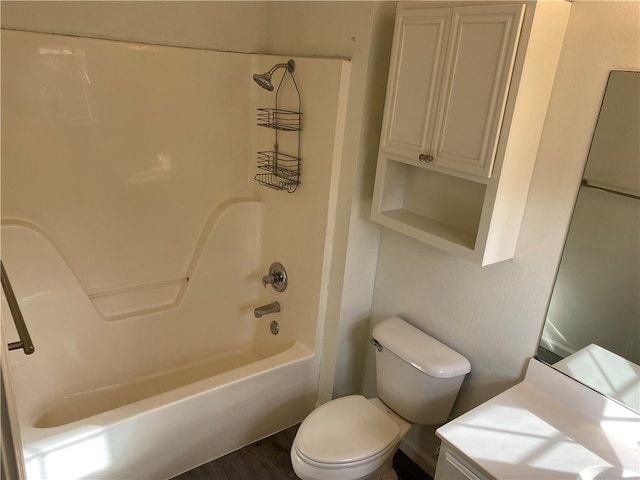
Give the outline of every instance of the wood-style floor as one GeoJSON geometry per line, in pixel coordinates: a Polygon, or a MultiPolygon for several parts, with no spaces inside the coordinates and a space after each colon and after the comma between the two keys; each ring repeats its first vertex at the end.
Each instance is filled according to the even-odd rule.
{"type": "MultiPolygon", "coordinates": [[[[290,449],[298,427],[297,425],[218,459],[177,476],[172,480],[298,480],[292,469],[290,459],[290,449]]],[[[429,476],[402,452],[398,451],[394,459],[394,468],[398,475],[398,480],[433,480],[429,476]]]]}

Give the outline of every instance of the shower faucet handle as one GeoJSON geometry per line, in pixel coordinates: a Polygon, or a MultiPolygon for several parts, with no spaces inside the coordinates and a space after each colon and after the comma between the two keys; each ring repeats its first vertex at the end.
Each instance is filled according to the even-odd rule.
{"type": "Polygon", "coordinates": [[[282,292],[286,290],[288,283],[287,274],[282,264],[278,262],[273,262],[270,266],[268,275],[263,276],[261,280],[263,285],[265,288],[270,284],[274,290],[278,292],[282,292]]]}

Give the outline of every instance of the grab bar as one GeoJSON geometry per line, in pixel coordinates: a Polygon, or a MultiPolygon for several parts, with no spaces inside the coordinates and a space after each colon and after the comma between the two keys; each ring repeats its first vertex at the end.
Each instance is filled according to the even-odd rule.
{"type": "Polygon", "coordinates": [[[5,270],[3,262],[0,259],[1,280],[2,288],[4,292],[20,340],[19,341],[8,343],[8,350],[14,350],[22,348],[27,355],[34,353],[35,349],[31,339],[11,285],[7,274],[5,270]]]}

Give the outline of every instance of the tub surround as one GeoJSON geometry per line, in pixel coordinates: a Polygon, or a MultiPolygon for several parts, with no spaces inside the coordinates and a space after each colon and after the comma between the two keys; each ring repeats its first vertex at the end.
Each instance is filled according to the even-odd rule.
{"type": "Polygon", "coordinates": [[[2,30],[2,219],[32,222],[49,235],[104,318],[118,319],[178,305],[198,257],[197,245],[208,235],[207,227],[215,217],[215,208],[229,200],[252,196],[249,181],[251,146],[251,89],[252,55],[154,46],[76,37],[2,30]]]}
{"type": "MultiPolygon", "coordinates": [[[[2,256],[38,352],[28,358],[15,353],[10,356],[28,476],[32,478],[168,478],[295,424],[314,408],[318,393],[319,351],[325,319],[337,191],[349,81],[349,62],[342,59],[296,57],[296,79],[304,93],[305,129],[301,144],[305,178],[294,195],[262,188],[254,180],[257,146],[268,131],[256,125],[256,107],[273,107],[274,93],[259,90],[250,76],[290,57],[221,52],[2,30],[2,112],[2,256]],[[285,293],[262,288],[261,279],[273,261],[283,262],[291,279],[285,293]],[[279,301],[282,311],[262,319],[254,318],[255,306],[279,301]],[[272,334],[268,324],[277,317],[279,334],[272,334]]],[[[9,342],[16,336],[4,304],[3,317],[9,342]]]]}
{"type": "MultiPolygon", "coordinates": [[[[46,412],[92,396],[97,392],[110,395],[118,389],[130,392],[126,396],[134,402],[133,387],[142,380],[173,372],[187,365],[240,352],[263,351],[265,357],[286,349],[294,340],[285,317],[281,315],[282,335],[274,336],[268,332],[268,324],[257,322],[250,308],[240,312],[237,307],[245,302],[259,304],[262,287],[245,272],[259,272],[258,257],[250,242],[232,242],[230,231],[247,239],[258,239],[264,206],[259,202],[241,202],[229,207],[212,229],[199,263],[192,276],[184,300],[178,308],[119,321],[103,321],[60,252],[37,231],[22,225],[5,225],[1,228],[3,261],[10,276],[37,351],[30,357],[12,353],[13,384],[24,424],[36,426],[46,412]],[[219,278],[218,268],[229,273],[225,278],[219,278]],[[37,386],[37,395],[33,394],[34,381],[37,386]],[[229,248],[219,249],[223,243],[229,248]]],[[[93,414],[116,407],[118,402],[109,402],[97,410],[94,401],[88,412],[93,414]]],[[[13,326],[5,322],[6,334],[13,339],[13,326]]],[[[11,317],[3,306],[3,319],[11,317]]],[[[59,423],[51,419],[44,424],[59,423]]]]}
{"type": "MultiPolygon", "coordinates": [[[[228,208],[212,231],[183,303],[178,308],[125,321],[106,322],[100,318],[59,252],[38,231],[19,225],[2,226],[3,253],[25,316],[38,352],[32,355],[11,354],[14,393],[17,401],[24,457],[28,478],[168,478],[299,422],[316,404],[318,357],[294,337],[285,314],[278,317],[284,329],[278,336],[270,334],[268,324],[255,319],[250,311],[233,314],[239,305],[231,305],[232,293],[240,294],[240,283],[235,279],[235,288],[216,302],[220,318],[208,316],[207,299],[224,285],[217,284],[215,264],[239,273],[237,261],[252,263],[242,242],[234,242],[236,249],[216,249],[229,238],[229,232],[245,231],[245,238],[256,238],[249,231],[258,228],[264,205],[255,202],[240,202],[228,208]]],[[[254,299],[263,288],[256,282],[254,299]]],[[[3,301],[3,319],[10,318],[3,301]]]]}
{"type": "MultiPolygon", "coordinates": [[[[333,208],[341,153],[349,83],[349,62],[344,59],[295,57],[297,82],[302,90],[305,115],[300,147],[305,178],[294,197],[259,186],[252,178],[258,172],[256,152],[273,143],[273,131],[257,126],[256,107],[274,107],[275,92],[262,91],[251,79],[252,73],[265,71],[275,63],[286,62],[290,57],[212,51],[16,31],[2,30],[2,169],[2,220],[35,224],[57,247],[104,319],[119,320],[177,307],[184,298],[212,224],[227,204],[241,199],[259,200],[269,205],[261,238],[261,273],[275,260],[285,263],[298,280],[295,289],[315,293],[305,300],[304,313],[317,312],[328,244],[335,215],[333,208]],[[295,247],[302,244],[307,247],[299,259],[295,247]],[[305,225],[299,232],[291,233],[291,225],[305,225]]],[[[303,341],[312,346],[317,330],[313,323],[303,341]]],[[[282,108],[291,108],[289,90],[279,96],[282,108]]],[[[287,139],[281,139],[281,148],[288,151],[287,139]]]]}
{"type": "Polygon", "coordinates": [[[640,467],[640,414],[633,411],[603,396],[533,358],[529,364],[524,381],[438,429],[436,434],[444,441],[436,472],[436,479],[449,478],[451,465],[463,464],[458,470],[468,469],[479,479],[550,479],[605,478],[638,478],[640,467]],[[597,477],[601,471],[608,471],[611,476],[597,477]]]}

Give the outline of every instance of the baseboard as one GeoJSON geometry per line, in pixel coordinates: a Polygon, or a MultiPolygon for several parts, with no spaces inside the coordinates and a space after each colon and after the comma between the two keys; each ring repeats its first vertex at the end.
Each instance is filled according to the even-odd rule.
{"type": "Polygon", "coordinates": [[[400,449],[404,453],[423,470],[433,478],[435,475],[436,465],[437,459],[435,459],[429,454],[421,450],[414,444],[405,438],[403,438],[400,443],[400,449]]]}

